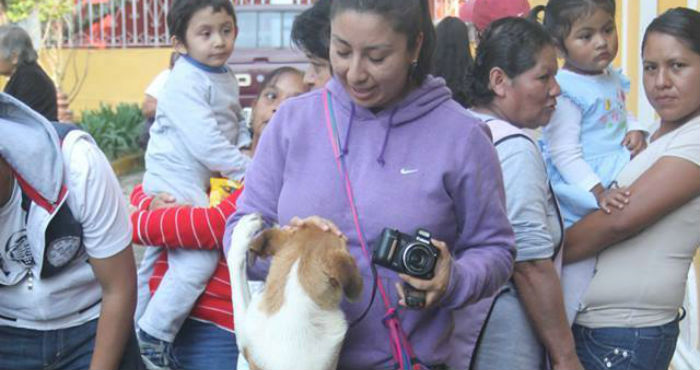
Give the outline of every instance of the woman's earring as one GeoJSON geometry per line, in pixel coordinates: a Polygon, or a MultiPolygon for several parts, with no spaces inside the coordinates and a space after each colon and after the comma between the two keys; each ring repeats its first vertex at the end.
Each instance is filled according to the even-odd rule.
{"type": "Polygon", "coordinates": [[[409,78],[413,79],[414,77],[415,79],[415,74],[417,73],[418,65],[418,60],[416,59],[410,64],[409,69],[409,78]]]}

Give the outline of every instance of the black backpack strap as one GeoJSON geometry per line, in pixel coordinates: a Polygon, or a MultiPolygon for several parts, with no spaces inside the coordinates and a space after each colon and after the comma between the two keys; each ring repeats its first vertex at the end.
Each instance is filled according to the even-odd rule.
{"type": "Polygon", "coordinates": [[[537,148],[537,144],[530,137],[526,135],[521,133],[516,133],[518,134],[512,134],[504,137],[495,142],[494,141],[494,146],[498,146],[501,143],[510,139],[516,138],[519,137],[523,138],[529,141],[534,144],[537,148]]]}
{"type": "MultiPolygon", "coordinates": [[[[63,204],[52,217],[45,231],[45,240],[46,244],[43,257],[44,261],[41,273],[41,278],[49,278],[61,272],[73,260],[83,254],[82,241],[82,225],[74,216],[67,204],[63,204]]],[[[78,125],[68,123],[51,122],[57,134],[62,145],[65,138],[71,131],[78,130],[82,130],[78,125]]],[[[28,219],[32,199],[22,190],[22,208],[26,213],[28,219]]]]}
{"type": "Polygon", "coordinates": [[[45,231],[45,245],[42,268],[40,274],[41,278],[49,278],[59,273],[72,262],[75,258],[87,258],[84,251],[83,242],[83,230],[82,225],[74,216],[68,204],[64,203],[53,216],[45,231]]]}
{"type": "MultiPolygon", "coordinates": [[[[557,199],[551,184],[551,182],[547,181],[548,186],[554,200],[555,204],[555,208],[560,226],[561,233],[559,245],[556,247],[556,251],[552,258],[553,261],[561,251],[564,244],[565,230],[565,226],[563,222],[563,217],[559,208],[559,202],[557,199]]],[[[539,148],[537,144],[527,135],[520,133],[509,135],[504,137],[495,142],[494,143],[494,147],[508,140],[520,137],[525,139],[532,143],[537,148],[539,148]]]]}
{"type": "Polygon", "coordinates": [[[28,212],[30,205],[32,201],[28,195],[23,191],[21,187],[19,187],[20,189],[22,198],[21,203],[21,207],[23,211],[28,212]]]}
{"type": "Polygon", "coordinates": [[[22,209],[25,213],[25,225],[28,220],[29,214],[29,209],[31,205],[32,201],[30,197],[23,191],[21,187],[19,187],[21,192],[21,198],[22,196],[21,203],[21,207],[22,209]]]}

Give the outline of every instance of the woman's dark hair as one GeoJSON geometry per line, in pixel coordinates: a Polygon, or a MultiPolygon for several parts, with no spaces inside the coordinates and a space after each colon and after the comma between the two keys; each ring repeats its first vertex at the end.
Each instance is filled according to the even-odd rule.
{"type": "Polygon", "coordinates": [[[37,59],[37,53],[33,47],[32,41],[28,33],[21,27],[14,25],[4,25],[0,27],[0,56],[4,59],[10,59],[17,55],[17,64],[34,63],[37,59]]]}
{"type": "Polygon", "coordinates": [[[281,76],[288,73],[292,74],[296,74],[302,78],[303,78],[304,73],[296,68],[288,66],[284,66],[275,69],[268,73],[261,84],[256,97],[256,100],[260,98],[264,90],[270,86],[275,84],[281,76]]]}
{"type": "Polygon", "coordinates": [[[508,17],[493,22],[487,27],[480,40],[472,67],[468,74],[468,103],[470,107],[487,105],[492,101],[495,95],[489,86],[491,69],[498,67],[503,70],[508,77],[512,79],[536,66],[538,54],[547,46],[555,46],[554,40],[539,23],[528,19],[512,17],[508,17]]]}
{"type": "Polygon", "coordinates": [[[332,0],[330,20],[345,10],[352,10],[362,13],[373,13],[383,17],[392,24],[394,31],[407,36],[407,45],[410,51],[415,47],[418,37],[422,32],[423,38],[422,45],[415,68],[411,68],[410,78],[418,85],[422,84],[431,69],[435,38],[435,32],[429,10],[427,0],[332,0]]]}
{"type": "Polygon", "coordinates": [[[687,8],[678,7],[667,11],[653,20],[647,28],[643,38],[641,51],[644,51],[649,34],[655,32],[666,34],[676,38],[697,54],[700,54],[700,12],[687,8]]]}
{"type": "Polygon", "coordinates": [[[575,21],[580,18],[591,14],[597,9],[601,9],[615,17],[616,9],[615,0],[549,0],[546,6],[540,5],[533,8],[530,13],[529,18],[533,20],[537,20],[539,13],[544,12],[543,24],[546,30],[555,38],[557,45],[563,52],[567,52],[564,45],[564,41],[571,31],[572,26],[575,21]]]}
{"type": "Polygon", "coordinates": [[[237,22],[236,17],[231,0],[174,0],[167,14],[167,23],[170,34],[178,39],[177,40],[186,45],[186,32],[190,21],[194,13],[200,10],[208,7],[212,7],[214,12],[224,11],[232,17],[235,25],[237,22]]]}
{"type": "Polygon", "coordinates": [[[472,63],[472,57],[469,47],[469,30],[465,23],[458,18],[454,17],[446,17],[436,26],[436,45],[433,57],[434,62],[431,73],[436,76],[442,77],[445,79],[447,86],[452,92],[454,100],[466,107],[467,95],[466,86],[467,72],[472,63]]]}
{"type": "Polygon", "coordinates": [[[295,19],[292,27],[291,36],[292,43],[309,56],[329,61],[330,18],[331,0],[318,0],[312,7],[299,14],[295,19]]]}

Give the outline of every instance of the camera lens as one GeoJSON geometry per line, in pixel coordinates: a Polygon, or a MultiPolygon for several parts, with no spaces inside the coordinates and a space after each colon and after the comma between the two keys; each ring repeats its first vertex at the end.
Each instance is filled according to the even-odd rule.
{"type": "Polygon", "coordinates": [[[421,276],[431,271],[435,262],[435,257],[428,247],[423,244],[416,243],[408,246],[404,249],[403,260],[404,266],[409,274],[421,276]]]}

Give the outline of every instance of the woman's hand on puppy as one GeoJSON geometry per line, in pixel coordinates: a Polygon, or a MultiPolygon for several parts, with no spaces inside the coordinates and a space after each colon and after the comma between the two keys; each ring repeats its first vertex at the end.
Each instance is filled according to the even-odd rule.
{"type": "Polygon", "coordinates": [[[319,216],[311,216],[306,218],[302,219],[298,217],[293,217],[289,223],[289,227],[295,227],[299,228],[303,227],[307,225],[314,225],[318,227],[324,231],[331,232],[336,235],[346,240],[348,239],[333,222],[319,216]]]}
{"type": "MultiPolygon", "coordinates": [[[[451,269],[453,261],[451,254],[447,246],[444,242],[435,239],[431,239],[432,243],[440,252],[436,265],[433,278],[429,280],[420,279],[406,274],[398,274],[402,280],[411,285],[414,289],[425,291],[425,305],[421,308],[429,308],[434,306],[442,298],[446,291],[450,281],[451,269]]],[[[396,285],[399,297],[399,305],[407,307],[404,287],[399,282],[396,285]]]]}

